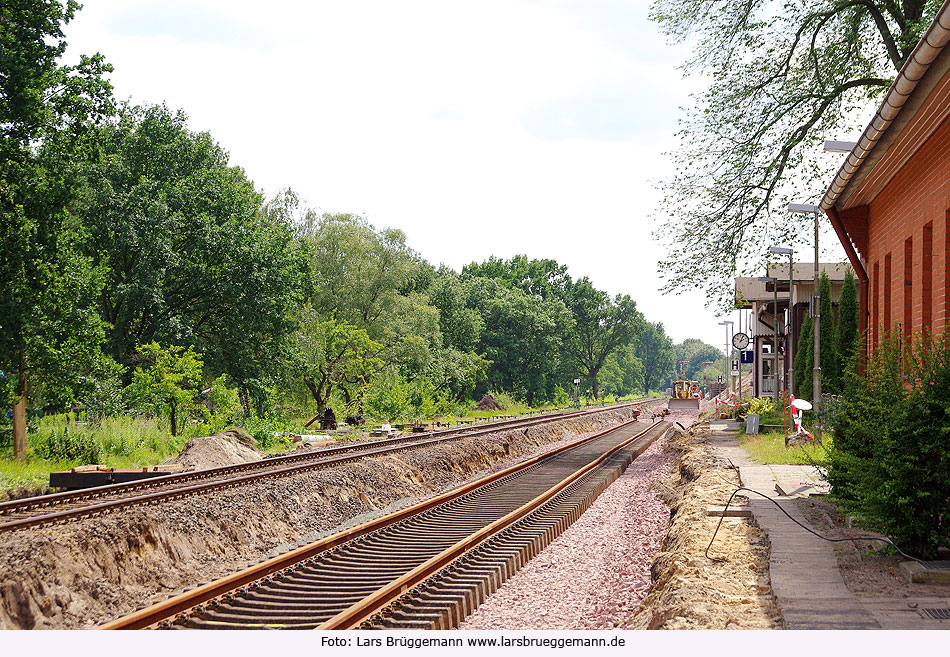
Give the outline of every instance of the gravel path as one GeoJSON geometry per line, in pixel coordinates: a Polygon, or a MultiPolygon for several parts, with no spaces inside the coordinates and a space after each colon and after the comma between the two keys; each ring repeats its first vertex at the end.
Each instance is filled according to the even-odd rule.
{"type": "MultiPolygon", "coordinates": [[[[673,455],[663,451],[664,440],[659,440],[630,465],[622,476],[604,492],[577,521],[490,597],[460,625],[461,630],[603,630],[613,628],[629,617],[649,591],[651,584],[651,563],[669,526],[669,510],[651,489],[653,482],[668,478],[674,459],[673,455]]],[[[693,419],[675,417],[685,425],[693,419]]]]}

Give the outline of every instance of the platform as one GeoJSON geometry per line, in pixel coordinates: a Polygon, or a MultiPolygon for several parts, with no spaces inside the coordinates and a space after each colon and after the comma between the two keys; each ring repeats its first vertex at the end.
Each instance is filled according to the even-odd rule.
{"type": "Polygon", "coordinates": [[[713,454],[737,467],[742,485],[765,494],[775,501],[749,493],[749,507],[757,525],[767,533],[771,545],[769,570],[774,598],[782,613],[788,629],[816,630],[821,629],[848,630],[893,629],[950,629],[950,585],[946,597],[895,598],[854,596],[844,584],[832,544],[815,536],[790,520],[782,510],[804,525],[809,526],[792,499],[827,492],[827,486],[814,466],[790,465],[764,465],[753,462],[737,442],[738,422],[713,420],[707,442],[713,454]]]}

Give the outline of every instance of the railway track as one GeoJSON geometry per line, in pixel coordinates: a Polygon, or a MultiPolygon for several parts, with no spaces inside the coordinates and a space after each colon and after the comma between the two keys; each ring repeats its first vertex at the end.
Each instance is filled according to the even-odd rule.
{"type": "Polygon", "coordinates": [[[482,424],[472,427],[448,429],[374,441],[369,441],[281,456],[235,465],[184,472],[137,481],[0,502],[0,533],[77,520],[135,506],[154,504],[252,483],[262,479],[292,475],[309,470],[334,466],[364,458],[454,440],[514,429],[526,429],[543,424],[637,404],[646,404],[658,401],[652,399],[606,407],[535,416],[482,424]]]}
{"type": "Polygon", "coordinates": [[[305,546],[103,625],[101,629],[175,628],[212,629],[379,629],[383,628],[446,629],[454,627],[488,595],[574,521],[635,457],[670,428],[666,421],[646,426],[633,420],[516,465],[438,497],[305,546]]]}

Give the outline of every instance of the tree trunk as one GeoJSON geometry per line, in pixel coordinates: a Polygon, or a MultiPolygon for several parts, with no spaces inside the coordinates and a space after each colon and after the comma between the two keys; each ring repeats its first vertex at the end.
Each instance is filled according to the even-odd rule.
{"type": "Polygon", "coordinates": [[[243,386],[238,387],[239,400],[245,417],[250,417],[251,413],[251,409],[250,405],[249,394],[247,388],[243,386]]]}
{"type": "Polygon", "coordinates": [[[173,401],[169,403],[170,408],[171,436],[178,436],[177,429],[176,405],[173,401]]]}
{"type": "Polygon", "coordinates": [[[590,372],[590,376],[592,377],[592,389],[594,398],[596,401],[599,397],[599,389],[598,380],[599,368],[590,372]]]}
{"type": "Polygon", "coordinates": [[[13,429],[14,457],[18,460],[25,460],[26,436],[25,407],[26,403],[26,380],[25,367],[21,359],[18,376],[16,395],[13,405],[13,429]]]}

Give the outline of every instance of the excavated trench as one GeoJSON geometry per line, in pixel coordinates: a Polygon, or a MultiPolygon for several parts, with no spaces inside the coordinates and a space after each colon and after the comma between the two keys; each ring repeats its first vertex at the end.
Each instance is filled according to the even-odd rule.
{"type": "Polygon", "coordinates": [[[249,485],[71,523],[0,535],[0,629],[86,629],[159,600],[177,591],[222,576],[283,551],[439,493],[485,471],[529,456],[568,438],[592,432],[631,419],[632,409],[604,411],[582,419],[566,420],[527,430],[520,429],[417,449],[249,485]]]}

